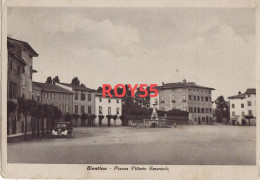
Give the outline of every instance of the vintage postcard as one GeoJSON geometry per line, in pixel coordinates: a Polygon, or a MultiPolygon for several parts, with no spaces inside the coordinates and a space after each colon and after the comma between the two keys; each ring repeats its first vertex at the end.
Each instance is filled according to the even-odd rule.
{"type": "Polygon", "coordinates": [[[258,157],[259,151],[257,142],[259,109],[257,109],[259,86],[259,1],[168,1],[102,1],[72,1],[55,0],[53,1],[11,0],[2,2],[2,46],[1,77],[2,177],[7,178],[19,178],[110,179],[120,178],[139,179],[167,178],[172,179],[258,179],[258,157]]]}

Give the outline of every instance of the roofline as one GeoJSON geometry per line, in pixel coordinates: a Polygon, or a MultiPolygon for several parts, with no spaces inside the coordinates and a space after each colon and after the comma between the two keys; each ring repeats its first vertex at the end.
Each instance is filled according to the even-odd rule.
{"type": "Polygon", "coordinates": [[[25,46],[33,52],[34,56],[32,57],[38,57],[39,56],[37,52],[29,45],[30,44],[24,41],[19,40],[8,37],[6,38],[12,40],[25,44],[25,46]]]}
{"type": "MultiPolygon", "coordinates": [[[[35,85],[37,87],[41,90],[40,91],[56,92],[69,94],[73,94],[73,92],[65,92],[57,90],[49,90],[38,86],[34,83],[40,83],[38,82],[33,81],[32,83],[34,87],[35,85]]],[[[70,91],[66,89],[65,89],[63,90],[70,91]]],[[[59,86],[57,86],[60,88],[63,88],[59,86]]],[[[45,84],[47,83],[43,83],[41,84],[45,84]]],[[[36,90],[35,88],[34,90],[36,90]]],[[[33,87],[32,88],[33,90],[33,87]]]]}
{"type": "Polygon", "coordinates": [[[83,90],[90,92],[96,92],[96,90],[94,89],[89,88],[81,86],[77,86],[80,88],[84,88],[84,90],[82,89],[78,89],[72,86],[76,86],[68,83],[60,83],[62,82],[58,83],[59,84],[72,88],[72,90],[78,90],[85,91],[83,90]]]}
{"type": "Polygon", "coordinates": [[[203,89],[216,90],[214,88],[204,87],[194,87],[190,86],[178,87],[169,87],[157,86],[158,88],[163,89],[172,89],[185,88],[194,88],[203,89]]]}

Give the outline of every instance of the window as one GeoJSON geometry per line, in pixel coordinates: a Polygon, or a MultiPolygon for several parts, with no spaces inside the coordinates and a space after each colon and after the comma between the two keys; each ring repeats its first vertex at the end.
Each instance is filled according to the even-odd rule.
{"type": "Polygon", "coordinates": [[[78,113],[78,105],[75,105],[75,113],[78,113]]]}
{"type": "Polygon", "coordinates": [[[192,96],[190,94],[189,96],[189,100],[191,101],[192,100],[192,96]]]}
{"type": "Polygon", "coordinates": [[[198,102],[200,99],[199,95],[197,98],[198,102]]]}
{"type": "Polygon", "coordinates": [[[81,93],[81,100],[84,101],[85,99],[85,94],[83,93],[81,93]]]}
{"type": "Polygon", "coordinates": [[[30,66],[30,76],[32,79],[32,66],[30,66]]]}
{"type": "Polygon", "coordinates": [[[176,102],[175,97],[176,96],[172,95],[172,103],[175,103],[176,102]]]}
{"type": "Polygon", "coordinates": [[[235,108],[235,104],[232,104],[232,108],[235,108]]]}
{"type": "Polygon", "coordinates": [[[201,108],[201,113],[204,113],[204,108],[201,108]]]}
{"type": "Polygon", "coordinates": [[[241,108],[244,108],[244,104],[241,104],[241,108]]]}
{"type": "Polygon", "coordinates": [[[192,113],[193,110],[191,106],[189,109],[190,114],[191,113],[192,113]]]}
{"type": "Polygon", "coordinates": [[[102,98],[99,98],[99,102],[102,102],[102,98]]]}
{"type": "Polygon", "coordinates": [[[88,106],[88,113],[91,114],[91,106],[88,106]]]}
{"type": "Polygon", "coordinates": [[[252,110],[248,110],[248,115],[251,116],[252,116],[252,110]]]}
{"type": "Polygon", "coordinates": [[[75,93],[75,100],[78,100],[78,93],[75,93]]]}
{"type": "Polygon", "coordinates": [[[196,96],[194,96],[194,101],[196,101],[196,96]]]}
{"type": "Polygon", "coordinates": [[[12,98],[13,94],[13,85],[10,81],[9,88],[9,98],[12,98]]]}
{"type": "Polygon", "coordinates": [[[117,105],[119,103],[119,99],[117,99],[117,105]]]}
{"type": "Polygon", "coordinates": [[[161,103],[164,103],[164,97],[161,97],[161,103]]]}
{"type": "Polygon", "coordinates": [[[65,112],[67,112],[68,113],[70,109],[70,107],[71,106],[67,105],[65,107],[65,112]]]}
{"type": "Polygon", "coordinates": [[[88,94],[88,101],[91,101],[91,94],[88,94]]]}
{"type": "Polygon", "coordinates": [[[17,73],[20,74],[20,66],[18,65],[17,69],[17,73]]]}
{"type": "Polygon", "coordinates": [[[206,113],[208,113],[208,108],[206,108],[206,113]]]}
{"type": "Polygon", "coordinates": [[[108,107],[108,114],[111,114],[111,107],[108,107]]]}
{"type": "Polygon", "coordinates": [[[194,107],[194,113],[196,113],[196,107],[194,107]]]}
{"type": "Polygon", "coordinates": [[[60,94],[59,97],[59,99],[62,99],[62,94],[60,94]]]}
{"type": "Polygon", "coordinates": [[[205,101],[208,101],[208,97],[205,97],[205,101]]]}
{"type": "Polygon", "coordinates": [[[108,103],[111,103],[111,101],[112,100],[108,99],[108,103]]]}
{"type": "Polygon", "coordinates": [[[248,100],[248,106],[251,106],[252,105],[250,100],[249,102],[248,100]]]}
{"type": "Polygon", "coordinates": [[[243,111],[241,115],[242,115],[242,117],[245,115],[243,111]]]}
{"type": "Polygon", "coordinates": [[[209,112],[211,113],[211,108],[209,108],[209,112]]]}
{"type": "Polygon", "coordinates": [[[99,114],[102,114],[102,106],[99,106],[99,114]]]}
{"type": "Polygon", "coordinates": [[[84,113],[85,111],[85,110],[84,106],[81,106],[81,113],[84,113]]]}
{"type": "Polygon", "coordinates": [[[48,93],[46,92],[44,92],[44,97],[47,98],[48,98],[48,93]]]}
{"type": "Polygon", "coordinates": [[[201,98],[202,102],[203,100],[203,95],[201,98]]]}
{"type": "Polygon", "coordinates": [[[11,60],[10,65],[10,70],[14,69],[13,68],[13,62],[11,60]]]}
{"type": "Polygon", "coordinates": [[[66,95],[66,99],[69,100],[69,95],[66,95]]]}
{"type": "Polygon", "coordinates": [[[200,108],[197,108],[197,112],[200,113],[200,108]]]}
{"type": "Polygon", "coordinates": [[[116,108],[116,114],[119,115],[119,108],[116,108]]]}
{"type": "Polygon", "coordinates": [[[55,99],[55,94],[53,93],[51,93],[51,98],[54,99],[55,99]]]}
{"type": "Polygon", "coordinates": [[[232,116],[235,116],[235,111],[233,111],[232,114],[232,116]]]}
{"type": "Polygon", "coordinates": [[[184,103],[185,101],[186,103],[186,96],[183,96],[182,98],[184,103]]]}

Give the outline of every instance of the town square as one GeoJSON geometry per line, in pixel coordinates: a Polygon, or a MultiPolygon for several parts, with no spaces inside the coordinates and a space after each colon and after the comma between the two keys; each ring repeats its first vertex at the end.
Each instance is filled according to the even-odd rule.
{"type": "Polygon", "coordinates": [[[254,165],[256,162],[256,148],[255,144],[256,138],[256,130],[255,126],[216,126],[180,126],[176,128],[142,128],[124,127],[102,128],[75,128],[73,137],[68,139],[64,138],[35,140],[24,142],[8,143],[8,159],[10,163],[28,163],[69,164],[128,164],[145,165],[149,164],[162,165],[254,165]]]}
{"type": "Polygon", "coordinates": [[[6,103],[7,110],[4,122],[7,138],[7,163],[50,164],[112,164],[150,165],[232,165],[251,166],[256,165],[256,128],[257,122],[255,60],[255,15],[251,9],[193,8],[127,8],[123,10],[119,8],[85,8],[9,7],[7,12],[8,24],[8,33],[6,39],[7,64],[6,103]]]}

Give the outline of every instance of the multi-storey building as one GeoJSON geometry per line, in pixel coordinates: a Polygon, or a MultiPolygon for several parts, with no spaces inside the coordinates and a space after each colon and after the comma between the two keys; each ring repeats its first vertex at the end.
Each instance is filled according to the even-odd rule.
{"type": "Polygon", "coordinates": [[[73,85],[72,84],[62,83],[56,83],[56,85],[68,90],[72,92],[73,94],[72,102],[73,106],[72,111],[73,114],[77,114],[81,115],[83,113],[90,114],[94,114],[95,110],[95,99],[96,91],[92,89],[86,87],[73,85]]]}
{"type": "MultiPolygon", "coordinates": [[[[38,55],[32,47],[26,42],[14,39],[7,37],[8,59],[8,69],[7,88],[8,95],[6,100],[14,102],[17,106],[17,98],[22,97],[26,99],[31,99],[32,95],[32,76],[33,72],[36,72],[32,69],[33,63],[33,57],[37,57],[38,55]]],[[[25,126],[24,117],[16,111],[12,112],[8,118],[8,134],[18,134],[24,132],[25,126]]],[[[30,117],[28,117],[27,129],[29,130],[31,125],[30,121],[30,117]]]]}
{"type": "Polygon", "coordinates": [[[230,123],[234,125],[237,124],[241,125],[245,125],[249,123],[247,119],[245,118],[246,116],[251,117],[254,119],[256,118],[256,89],[250,88],[252,89],[247,89],[245,93],[238,92],[238,94],[233,96],[228,97],[228,98],[230,101],[230,123]]]}
{"type": "Polygon", "coordinates": [[[162,84],[162,86],[158,86],[158,96],[150,99],[151,108],[155,103],[157,109],[164,111],[168,111],[174,109],[178,109],[189,112],[189,119],[196,124],[207,124],[213,121],[213,116],[211,95],[211,91],[215,89],[213,88],[196,85],[194,82],[187,82],[184,79],[183,82],[162,84]]]}
{"type": "MultiPolygon", "coordinates": [[[[114,96],[112,97],[108,97],[110,96],[103,97],[101,93],[97,93],[95,97],[95,115],[97,115],[97,117],[95,121],[95,125],[100,126],[108,126],[109,124],[108,119],[105,117],[108,115],[117,115],[118,117],[118,118],[116,121],[116,125],[122,125],[122,121],[119,118],[122,114],[122,99],[114,96]],[[100,123],[98,117],[99,115],[103,115],[104,117],[104,119],[100,123]]],[[[114,126],[114,120],[111,120],[111,126],[114,126]]]]}
{"type": "Polygon", "coordinates": [[[73,95],[72,91],[70,91],[59,86],[53,84],[45,83],[33,82],[33,99],[42,104],[48,104],[53,105],[59,108],[63,114],[67,113],[72,114],[73,110],[72,109],[72,103],[73,95]]]}

